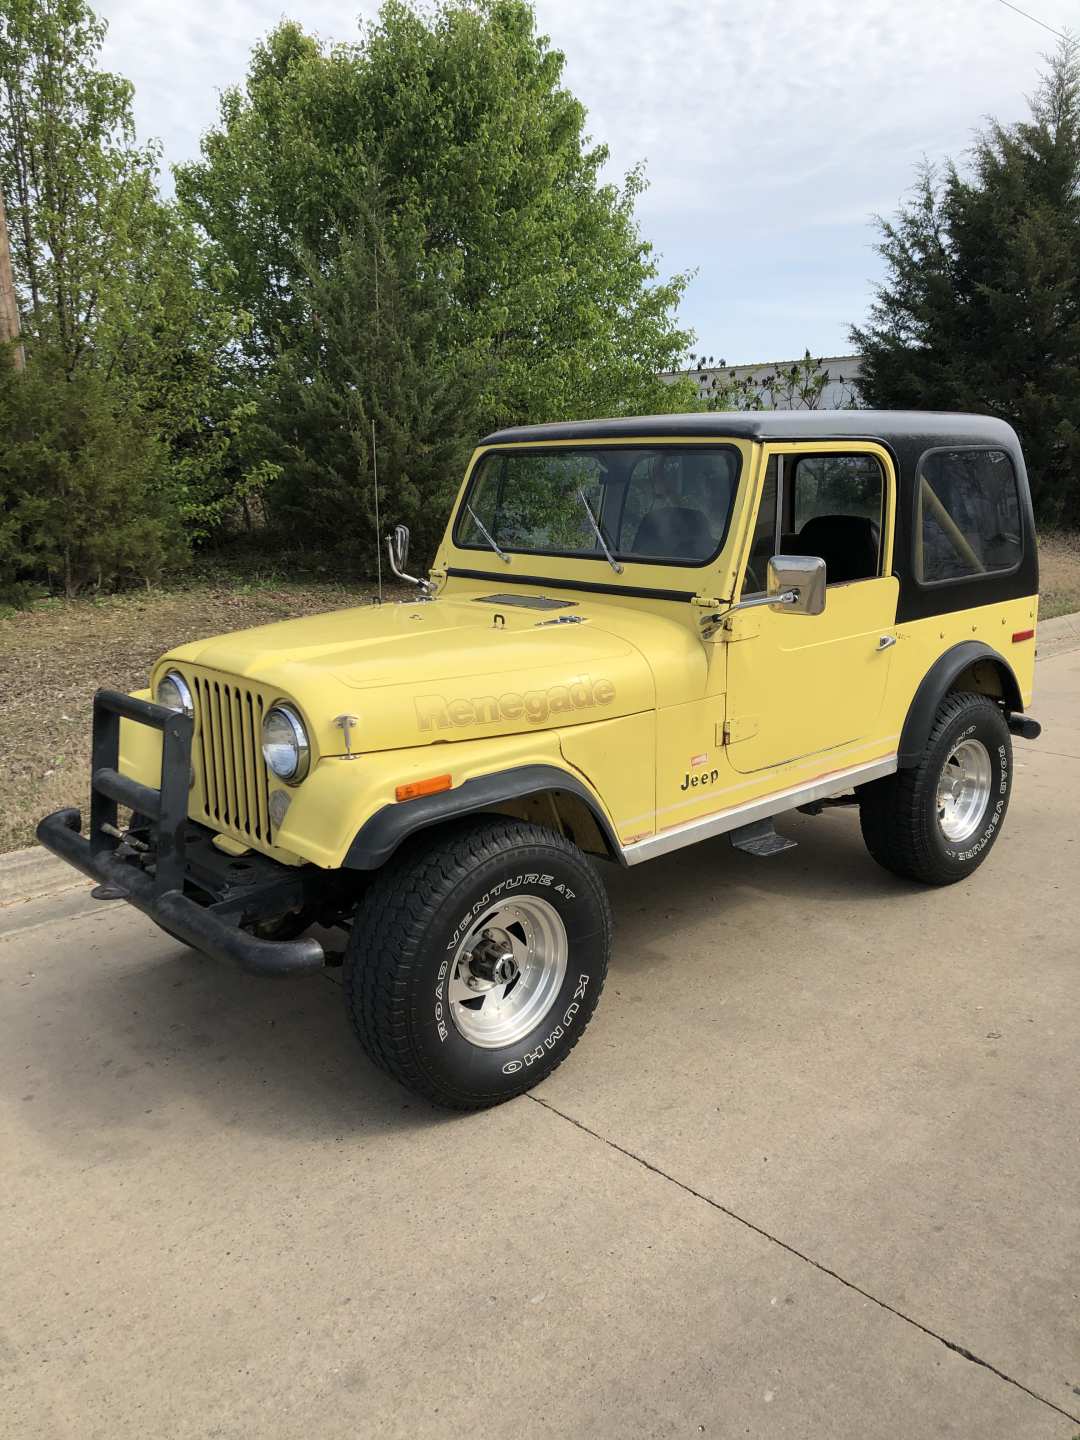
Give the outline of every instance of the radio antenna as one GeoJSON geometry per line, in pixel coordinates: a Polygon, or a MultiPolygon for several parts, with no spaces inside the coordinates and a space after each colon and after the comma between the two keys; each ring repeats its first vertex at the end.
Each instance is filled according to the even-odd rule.
{"type": "Polygon", "coordinates": [[[380,523],[375,421],[372,417],[371,424],[371,448],[374,485],[374,507],[376,538],[377,580],[378,603],[382,605],[383,599],[383,580],[382,582],[380,523]]]}
{"type": "MultiPolygon", "coordinates": [[[[380,522],[375,420],[373,415],[371,421],[371,447],[374,490],[374,507],[376,538],[378,604],[383,604],[383,590],[381,556],[381,526],[380,522]]],[[[378,232],[373,228],[373,264],[376,338],[379,333],[379,286],[378,263],[378,232]]]]}

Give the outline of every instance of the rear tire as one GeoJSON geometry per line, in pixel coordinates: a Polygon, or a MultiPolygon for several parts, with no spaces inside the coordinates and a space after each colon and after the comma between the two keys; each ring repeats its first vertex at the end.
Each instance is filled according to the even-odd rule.
{"type": "Polygon", "coordinates": [[[361,1045],[371,1059],[410,1090],[438,1104],[459,1109],[483,1109],[522,1094],[553,1071],[576,1045],[595,1007],[606,976],[612,925],[607,895],[591,862],[564,837],[535,824],[482,815],[413,842],[376,877],[357,909],[344,961],[345,1002],[361,1045]]]}
{"type": "Polygon", "coordinates": [[[1001,830],[1010,797],[1013,770],[1011,736],[1000,706],[987,696],[969,691],[948,694],[939,708],[925,750],[918,764],[858,790],[862,833],[869,852],[880,865],[898,875],[932,885],[947,885],[966,878],[983,862],[1001,830]]]}

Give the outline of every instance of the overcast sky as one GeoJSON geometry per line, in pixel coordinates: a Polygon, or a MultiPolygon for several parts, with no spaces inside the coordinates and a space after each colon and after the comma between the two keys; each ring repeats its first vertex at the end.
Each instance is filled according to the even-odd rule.
{"type": "MultiPolygon", "coordinates": [[[[566,55],[566,83],[588,107],[590,133],[610,146],[613,177],[643,159],[651,184],[638,209],[642,232],[657,245],[665,272],[696,268],[682,316],[697,333],[699,349],[735,363],[848,352],[847,325],[864,318],[877,268],[870,215],[893,210],[921,157],[961,156],[982,116],[1019,119],[1055,36],[992,0],[614,0],[537,0],[540,26],[566,55]]],[[[95,7],[110,23],[103,62],[134,82],[139,133],[161,139],[168,164],[195,156],[201,133],[215,121],[220,90],[243,79],[251,44],[287,14],[327,40],[356,38],[359,17],[372,17],[378,5],[358,0],[309,0],[293,7],[266,0],[99,0],[95,7]]],[[[1072,0],[1033,0],[1023,7],[1059,30],[1076,14],[1072,0]]]]}

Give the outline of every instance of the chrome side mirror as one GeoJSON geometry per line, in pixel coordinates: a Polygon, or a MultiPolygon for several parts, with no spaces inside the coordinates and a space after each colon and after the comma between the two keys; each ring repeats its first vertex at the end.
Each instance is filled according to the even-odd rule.
{"type": "Polygon", "coordinates": [[[826,563],[821,557],[775,555],[768,562],[766,594],[743,600],[717,613],[704,618],[705,638],[711,638],[716,632],[716,627],[724,622],[727,616],[742,610],[766,606],[777,611],[784,611],[811,616],[821,614],[826,608],[826,563]]]}
{"type": "Polygon", "coordinates": [[[410,541],[410,532],[408,527],[399,523],[387,539],[391,569],[400,578],[407,578],[403,573],[407,564],[410,541]]]}
{"type": "Polygon", "coordinates": [[[432,581],[407,574],[405,568],[408,558],[410,535],[409,527],[398,523],[390,535],[385,536],[390,569],[397,578],[417,586],[421,592],[421,598],[428,598],[433,594],[435,587],[432,581]]]}
{"type": "Polygon", "coordinates": [[[766,602],[772,608],[805,615],[818,615],[824,611],[826,602],[826,562],[820,557],[790,555],[775,555],[768,561],[767,591],[766,602]]]}

